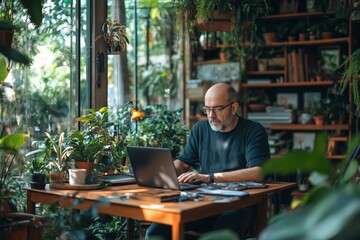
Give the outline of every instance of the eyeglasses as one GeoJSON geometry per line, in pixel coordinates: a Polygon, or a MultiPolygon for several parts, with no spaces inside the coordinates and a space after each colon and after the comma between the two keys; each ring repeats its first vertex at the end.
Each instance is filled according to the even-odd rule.
{"type": "Polygon", "coordinates": [[[212,110],[216,115],[217,115],[221,114],[224,109],[229,106],[233,104],[234,103],[236,102],[232,102],[226,105],[227,106],[219,107],[214,107],[214,108],[203,106],[201,109],[203,113],[207,115],[211,113],[212,110]]]}

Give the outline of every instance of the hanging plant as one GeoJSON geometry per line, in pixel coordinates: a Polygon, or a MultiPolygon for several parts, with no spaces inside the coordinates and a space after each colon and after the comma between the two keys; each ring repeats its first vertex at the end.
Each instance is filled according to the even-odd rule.
{"type": "Polygon", "coordinates": [[[341,93],[342,95],[345,91],[350,82],[352,82],[351,86],[353,95],[353,101],[356,107],[355,116],[360,117],[360,96],[357,77],[360,73],[360,48],[359,48],[353,52],[344,62],[340,67],[340,68],[344,66],[348,66],[341,80],[341,93]]]}
{"type": "Polygon", "coordinates": [[[96,41],[102,37],[103,37],[108,47],[108,51],[109,53],[114,52],[120,52],[125,50],[126,49],[126,45],[129,44],[129,40],[125,33],[126,27],[125,25],[121,25],[117,20],[112,21],[108,19],[107,19],[104,24],[103,23],[102,30],[103,34],[97,37],[95,40],[96,41]]]}

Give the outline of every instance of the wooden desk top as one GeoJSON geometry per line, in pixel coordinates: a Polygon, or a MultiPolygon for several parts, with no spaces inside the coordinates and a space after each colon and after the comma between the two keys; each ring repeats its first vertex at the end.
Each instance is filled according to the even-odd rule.
{"type": "MultiPolygon", "coordinates": [[[[48,197],[52,196],[58,198],[61,196],[66,196],[70,197],[76,195],[76,198],[82,198],[91,201],[97,201],[100,197],[108,198],[111,204],[115,204],[137,207],[144,209],[149,208],[149,209],[158,208],[165,212],[182,212],[205,206],[216,204],[217,205],[231,204],[234,202],[243,201],[245,206],[251,205],[260,197],[265,195],[282,191],[294,187],[296,183],[280,182],[276,182],[272,183],[267,183],[268,188],[254,189],[247,189],[243,191],[249,192],[250,195],[228,203],[215,203],[211,200],[215,196],[205,196],[204,200],[200,201],[173,202],[155,203],[143,201],[144,200],[129,199],[122,197],[127,193],[135,193],[141,191],[145,191],[147,188],[135,184],[115,186],[109,186],[102,189],[81,191],[75,190],[50,189],[48,186],[45,190],[41,190],[25,188],[28,191],[38,193],[37,195],[43,195],[43,197],[48,197]]],[[[42,202],[49,203],[46,199],[37,199],[37,202],[42,202]]]]}

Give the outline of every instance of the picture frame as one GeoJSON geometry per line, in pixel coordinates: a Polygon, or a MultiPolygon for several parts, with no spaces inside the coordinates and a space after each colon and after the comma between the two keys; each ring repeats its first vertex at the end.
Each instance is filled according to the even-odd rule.
{"type": "Polygon", "coordinates": [[[285,106],[283,107],[288,108],[297,109],[298,107],[298,94],[296,93],[278,93],[277,96],[277,104],[280,106],[285,106]]]}
{"type": "Polygon", "coordinates": [[[293,147],[294,151],[295,149],[308,151],[312,151],[314,148],[315,137],[316,135],[315,133],[301,132],[294,132],[293,135],[293,147]]]}
{"type": "Polygon", "coordinates": [[[311,103],[316,102],[321,102],[321,92],[304,92],[303,97],[303,110],[305,110],[305,111],[310,109],[311,103]]]}
{"type": "Polygon", "coordinates": [[[319,60],[319,64],[318,69],[319,75],[321,75],[323,79],[327,80],[331,80],[335,78],[334,70],[338,69],[340,65],[340,59],[341,53],[340,46],[335,45],[337,46],[333,46],[321,47],[319,49],[319,54],[318,58],[319,60]]]}

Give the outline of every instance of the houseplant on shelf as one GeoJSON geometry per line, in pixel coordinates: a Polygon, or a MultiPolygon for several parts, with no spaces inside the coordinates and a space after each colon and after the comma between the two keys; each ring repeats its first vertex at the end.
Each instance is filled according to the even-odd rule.
{"type": "Polygon", "coordinates": [[[327,111],[326,106],[318,102],[311,102],[309,105],[309,111],[311,115],[312,115],[315,122],[315,125],[321,126],[325,124],[325,119],[327,116],[327,111]]]}

